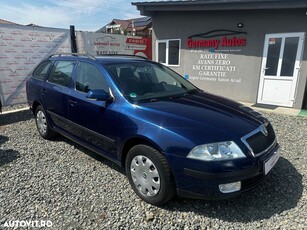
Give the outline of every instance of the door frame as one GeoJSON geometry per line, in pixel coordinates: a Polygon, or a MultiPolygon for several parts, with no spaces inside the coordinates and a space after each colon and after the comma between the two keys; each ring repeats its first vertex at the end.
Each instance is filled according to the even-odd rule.
{"type": "Polygon", "coordinates": [[[297,85],[300,72],[301,64],[304,50],[305,32],[290,32],[288,33],[274,33],[265,35],[263,53],[261,65],[260,79],[259,83],[258,92],[257,103],[262,104],[275,105],[280,106],[293,107],[297,94],[297,85]],[[264,87],[264,79],[270,79],[275,80],[293,80],[291,85],[289,102],[285,103],[273,102],[267,101],[263,101],[262,98],[264,87]],[[285,45],[285,39],[290,37],[299,37],[299,39],[296,57],[293,73],[293,77],[287,77],[283,76],[283,77],[279,76],[281,69],[281,65],[283,60],[283,56],[285,45]],[[269,45],[269,38],[282,38],[281,47],[279,58],[277,71],[277,75],[271,77],[265,76],[266,65],[269,45]]]}

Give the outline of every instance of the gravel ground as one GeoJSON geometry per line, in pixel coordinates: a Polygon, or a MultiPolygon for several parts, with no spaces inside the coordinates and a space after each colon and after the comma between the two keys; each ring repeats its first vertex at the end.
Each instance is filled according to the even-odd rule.
{"type": "Polygon", "coordinates": [[[133,192],[121,168],[107,160],[64,138],[60,137],[53,141],[46,141],[39,136],[30,112],[27,110],[16,113],[0,115],[0,229],[8,229],[4,225],[10,221],[47,221],[52,222],[52,229],[222,229],[307,229],[307,126],[307,119],[273,114],[267,114],[275,128],[279,142],[282,147],[281,158],[272,172],[264,183],[256,189],[237,198],[221,201],[211,201],[180,199],[176,199],[162,207],[156,207],[141,201],[133,192]]]}

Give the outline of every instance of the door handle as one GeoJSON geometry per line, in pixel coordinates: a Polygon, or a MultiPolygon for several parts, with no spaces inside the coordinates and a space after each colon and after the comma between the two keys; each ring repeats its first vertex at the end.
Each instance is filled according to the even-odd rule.
{"type": "Polygon", "coordinates": [[[77,102],[72,100],[69,100],[69,104],[74,107],[75,106],[77,105],[77,102]]]}
{"type": "Polygon", "coordinates": [[[42,89],[41,92],[42,96],[43,95],[47,93],[47,90],[46,89],[42,89]]]}

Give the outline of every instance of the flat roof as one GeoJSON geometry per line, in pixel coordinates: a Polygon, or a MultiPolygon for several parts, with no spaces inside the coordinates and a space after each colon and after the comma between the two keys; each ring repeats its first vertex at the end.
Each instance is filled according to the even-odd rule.
{"type": "Polygon", "coordinates": [[[137,6],[137,8],[143,16],[144,15],[151,16],[157,12],[174,11],[211,11],[234,10],[256,10],[279,9],[296,9],[307,8],[307,0],[189,0],[183,1],[162,1],[140,2],[133,2],[130,4],[137,6]]]}

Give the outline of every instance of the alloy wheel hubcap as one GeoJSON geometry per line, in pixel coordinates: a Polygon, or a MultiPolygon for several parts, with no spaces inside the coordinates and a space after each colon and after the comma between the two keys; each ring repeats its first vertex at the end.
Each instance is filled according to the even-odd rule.
{"type": "Polygon", "coordinates": [[[153,196],[157,195],[160,189],[160,176],[158,171],[156,167],[152,161],[148,158],[146,156],[140,155],[136,155],[132,160],[130,168],[131,176],[134,184],[141,194],[145,196],[153,196]]]}
{"type": "Polygon", "coordinates": [[[46,118],[43,112],[42,111],[38,111],[36,119],[37,125],[39,131],[43,136],[47,131],[47,125],[46,118]]]}

